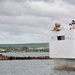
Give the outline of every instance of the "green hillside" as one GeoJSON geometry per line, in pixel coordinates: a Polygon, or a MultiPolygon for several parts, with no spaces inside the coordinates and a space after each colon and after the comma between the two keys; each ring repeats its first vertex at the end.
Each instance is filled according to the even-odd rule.
{"type": "Polygon", "coordinates": [[[30,47],[34,48],[41,47],[49,47],[49,43],[30,43],[28,44],[0,44],[0,47],[13,47],[17,48],[24,47],[30,47]]]}
{"type": "Polygon", "coordinates": [[[49,43],[30,43],[28,44],[0,44],[0,52],[15,52],[13,51],[20,52],[36,52],[34,51],[38,52],[37,51],[49,52],[49,48],[48,50],[49,46],[49,43]],[[41,48],[41,49],[40,50],[40,48],[41,48]]]}

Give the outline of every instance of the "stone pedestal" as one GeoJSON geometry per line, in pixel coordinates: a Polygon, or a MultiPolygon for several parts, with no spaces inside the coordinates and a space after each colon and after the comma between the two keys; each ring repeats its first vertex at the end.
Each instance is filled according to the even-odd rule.
{"type": "Polygon", "coordinates": [[[54,68],[57,69],[62,69],[71,70],[75,70],[75,59],[65,59],[61,58],[61,59],[56,58],[55,60],[54,58],[54,68]]]}

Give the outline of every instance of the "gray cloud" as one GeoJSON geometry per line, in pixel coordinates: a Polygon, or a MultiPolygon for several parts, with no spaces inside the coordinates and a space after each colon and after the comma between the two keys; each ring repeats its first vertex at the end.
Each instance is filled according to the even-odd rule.
{"type": "MultiPolygon", "coordinates": [[[[62,4],[63,6],[60,6],[60,4],[59,4],[60,2],[59,3],[54,2],[54,3],[46,3],[45,0],[42,0],[42,1],[36,1],[34,0],[34,1],[32,0],[31,1],[28,1],[28,0],[25,1],[21,3],[16,3],[12,1],[8,1],[3,3],[3,4],[1,4],[0,8],[1,10],[0,10],[0,15],[6,15],[6,16],[19,16],[19,15],[51,16],[52,15],[52,16],[55,15],[55,14],[58,15],[58,14],[67,14],[67,10],[65,8],[64,4],[62,4]],[[58,9],[58,11],[55,10],[58,9]],[[63,11],[64,9],[65,11],[63,11]],[[32,1],[32,2],[31,2],[32,1]]],[[[48,1],[48,0],[47,0],[48,1]]],[[[52,1],[52,0],[51,0],[52,1]]]]}
{"type": "Polygon", "coordinates": [[[75,5],[75,0],[62,0],[65,2],[75,5]]]}

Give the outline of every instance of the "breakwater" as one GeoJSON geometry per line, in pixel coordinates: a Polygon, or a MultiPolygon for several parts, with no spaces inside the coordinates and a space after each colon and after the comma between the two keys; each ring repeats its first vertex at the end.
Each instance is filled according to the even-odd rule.
{"type": "Polygon", "coordinates": [[[48,56],[44,56],[32,57],[31,56],[25,57],[26,56],[21,57],[17,56],[19,57],[15,56],[7,56],[0,54],[0,60],[38,60],[42,59],[40,60],[48,59],[52,59],[48,56]]]}

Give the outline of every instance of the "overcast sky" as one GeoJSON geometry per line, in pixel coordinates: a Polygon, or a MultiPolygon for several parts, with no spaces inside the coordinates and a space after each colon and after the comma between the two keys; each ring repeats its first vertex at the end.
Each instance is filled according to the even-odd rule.
{"type": "Polygon", "coordinates": [[[50,36],[49,38],[51,28],[52,28],[55,22],[58,22],[65,26],[69,24],[73,18],[74,20],[75,18],[75,0],[0,0],[0,44],[12,44],[16,43],[14,44],[21,43],[40,43],[38,42],[42,43],[49,42],[50,36]]]}

